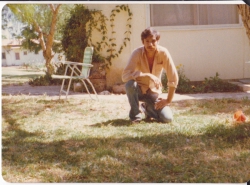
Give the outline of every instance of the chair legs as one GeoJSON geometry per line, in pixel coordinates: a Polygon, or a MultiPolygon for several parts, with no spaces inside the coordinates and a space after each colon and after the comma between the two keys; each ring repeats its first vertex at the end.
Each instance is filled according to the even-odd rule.
{"type": "Polygon", "coordinates": [[[64,88],[63,90],[65,79],[63,79],[61,86],[61,88],[59,94],[59,100],[61,97],[62,92],[64,92],[64,88]]]}
{"type": "Polygon", "coordinates": [[[86,80],[91,86],[91,87],[95,94],[97,100],[99,100],[95,89],[93,85],[89,79],[81,79],[81,80],[83,83],[91,99],[93,99],[91,95],[85,82],[83,81],[86,80]]]}
{"type": "Polygon", "coordinates": [[[86,79],[91,86],[93,91],[94,91],[95,95],[97,100],[99,100],[97,94],[97,93],[92,83],[89,79],[86,79]]]}
{"type": "MultiPolygon", "coordinates": [[[[72,80],[73,79],[69,79],[69,83],[66,91],[65,92],[64,87],[65,81],[67,79],[63,79],[59,95],[59,100],[61,97],[62,93],[65,93],[66,97],[66,100],[69,93],[70,88],[72,80]]],[[[93,99],[89,90],[87,86],[87,85],[84,80],[86,80],[91,86],[91,87],[95,94],[97,100],[99,100],[97,94],[97,93],[93,85],[89,79],[81,79],[81,80],[91,99],[93,99]]]]}
{"type": "Polygon", "coordinates": [[[59,100],[61,97],[62,93],[65,93],[66,97],[66,100],[69,92],[69,91],[72,79],[69,79],[69,83],[66,91],[65,92],[64,88],[65,80],[67,79],[63,79],[60,91],[59,96],[59,100]]]}
{"type": "Polygon", "coordinates": [[[81,80],[85,87],[85,88],[87,91],[90,97],[91,98],[92,98],[86,84],[84,81],[85,80],[81,80]]]}

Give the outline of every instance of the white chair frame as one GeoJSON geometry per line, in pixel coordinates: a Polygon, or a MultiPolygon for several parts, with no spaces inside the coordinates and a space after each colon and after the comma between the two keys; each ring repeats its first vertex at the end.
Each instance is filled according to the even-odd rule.
{"type": "MultiPolygon", "coordinates": [[[[91,58],[90,56],[89,61],[87,61],[87,57],[86,59],[87,63],[83,63],[69,61],[65,61],[61,62],[65,65],[66,65],[64,75],[52,75],[52,78],[57,79],[62,79],[62,83],[59,95],[59,99],[60,99],[63,92],[66,96],[66,100],[67,99],[69,92],[72,80],[72,79],[76,79],[81,80],[91,99],[93,99],[90,92],[89,91],[86,83],[84,82],[87,81],[91,86],[93,91],[94,91],[97,101],[98,99],[98,97],[95,89],[92,83],[89,78],[90,68],[94,66],[93,65],[87,62],[90,62],[92,61],[92,52],[91,54],[91,58]],[[65,91],[64,87],[66,78],[67,80],[68,78],[69,82],[68,85],[65,91]],[[79,65],[82,69],[81,71],[78,67],[79,65]],[[71,75],[66,75],[68,74],[69,71],[71,75]],[[69,70],[70,70],[72,71],[70,72],[69,70]]],[[[86,49],[94,51],[92,47],[88,47],[84,50],[86,51],[86,49]]]]}

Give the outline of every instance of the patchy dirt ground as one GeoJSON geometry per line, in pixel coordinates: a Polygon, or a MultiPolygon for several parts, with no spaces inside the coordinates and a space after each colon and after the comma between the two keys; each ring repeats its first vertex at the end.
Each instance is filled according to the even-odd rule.
{"type": "Polygon", "coordinates": [[[2,87],[2,92],[3,96],[5,94],[18,95],[22,94],[29,95],[46,95],[44,94],[51,96],[57,96],[59,94],[60,86],[33,86],[35,87],[28,85],[30,84],[25,84],[23,85],[11,85],[2,87]]]}
{"type": "MultiPolygon", "coordinates": [[[[60,86],[34,86],[34,87],[27,84],[25,84],[21,86],[17,85],[13,85],[7,86],[2,87],[2,95],[31,95],[29,96],[45,95],[53,97],[58,97],[60,89],[60,86]]],[[[244,92],[238,92],[236,93],[215,93],[195,94],[186,94],[188,95],[182,94],[175,94],[174,101],[186,100],[193,99],[215,99],[230,98],[237,99],[246,98],[250,99],[250,93],[244,92]]],[[[127,100],[127,96],[124,94],[112,94],[108,95],[98,95],[99,99],[112,99],[123,100],[127,100]]],[[[73,97],[82,98],[89,98],[89,95],[86,93],[69,91],[69,98],[73,97]]],[[[164,93],[160,96],[164,98],[168,95],[164,93]]]]}
{"type": "MultiPolygon", "coordinates": [[[[45,95],[54,99],[55,98],[59,98],[59,92],[61,87],[59,86],[34,86],[34,87],[27,84],[20,86],[14,85],[6,86],[2,87],[2,95],[23,95],[36,96],[45,95]]],[[[98,98],[101,99],[106,99],[119,100],[123,100],[121,101],[127,100],[127,96],[123,94],[111,94],[109,95],[98,95],[98,98]]],[[[89,94],[80,92],[76,92],[70,91],[68,97],[69,98],[85,98],[90,99],[90,98],[89,94]]],[[[96,98],[94,94],[91,94],[92,98],[96,98]]],[[[65,98],[65,95],[62,95],[62,98],[65,98]]]]}
{"type": "MultiPolygon", "coordinates": [[[[45,95],[56,98],[59,96],[60,86],[32,86],[28,84],[29,77],[44,74],[44,72],[30,69],[26,69],[22,67],[18,66],[9,66],[7,67],[2,67],[2,81],[8,79],[13,82],[14,80],[12,79],[16,78],[19,79],[21,78],[25,78],[22,80],[27,80],[25,81],[27,82],[22,85],[18,83],[7,83],[9,85],[4,85],[2,82],[2,95],[27,95],[32,96],[45,95]]],[[[127,96],[123,94],[119,95],[110,94],[112,95],[98,95],[99,98],[103,98],[122,99],[120,98],[127,100],[127,96]]],[[[86,93],[69,91],[69,97],[86,98],[90,96],[86,93]]]]}
{"type": "MultiPolygon", "coordinates": [[[[60,89],[60,86],[31,86],[27,83],[23,84],[25,85],[15,85],[3,86],[2,89],[2,95],[31,95],[29,96],[45,95],[50,96],[56,98],[58,97],[60,89]]],[[[227,98],[249,98],[250,100],[250,93],[246,92],[239,92],[235,93],[216,93],[194,94],[186,94],[188,95],[182,94],[176,94],[173,101],[176,101],[192,99],[213,99],[218,98],[216,99],[227,98]]],[[[16,66],[11,66],[13,67],[2,67],[2,76],[7,75],[7,74],[14,75],[12,74],[18,75],[34,73],[33,71],[29,71],[16,66]]],[[[125,100],[127,101],[127,96],[124,94],[113,94],[109,95],[98,95],[99,99],[103,99],[102,98],[106,99],[125,100]]],[[[89,98],[89,95],[86,93],[69,91],[69,97],[85,98],[89,98]]],[[[164,93],[160,96],[164,98],[168,95],[164,93]]],[[[42,73],[40,72],[34,72],[37,73],[42,73]]]]}

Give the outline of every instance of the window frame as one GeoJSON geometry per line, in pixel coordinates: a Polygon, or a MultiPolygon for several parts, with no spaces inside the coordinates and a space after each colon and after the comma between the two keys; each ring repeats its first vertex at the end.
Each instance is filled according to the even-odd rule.
{"type": "Polygon", "coordinates": [[[15,58],[16,60],[20,60],[20,53],[19,52],[15,52],[15,58]]]}
{"type": "MultiPolygon", "coordinates": [[[[243,26],[242,20],[241,19],[241,15],[239,15],[239,23],[235,24],[219,24],[201,25],[187,25],[169,26],[151,26],[151,19],[150,6],[156,4],[147,4],[146,7],[146,24],[148,28],[149,26],[153,27],[159,31],[176,30],[200,30],[217,29],[229,29],[242,28],[243,26]]],[[[236,5],[238,4],[234,4],[232,5],[236,5]]],[[[183,4],[185,4],[184,2],[183,4]]]]}
{"type": "Polygon", "coordinates": [[[6,53],[4,52],[2,52],[2,60],[6,60],[6,53]]]}

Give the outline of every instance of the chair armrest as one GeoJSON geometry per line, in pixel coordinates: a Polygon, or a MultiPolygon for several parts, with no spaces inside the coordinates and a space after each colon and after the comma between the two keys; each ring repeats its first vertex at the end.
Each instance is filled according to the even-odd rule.
{"type": "Polygon", "coordinates": [[[52,75],[50,76],[54,79],[70,79],[72,77],[65,75],[52,75]]]}
{"type": "Polygon", "coordinates": [[[62,63],[72,65],[77,65],[89,67],[93,67],[93,65],[92,64],[88,64],[76,62],[69,61],[65,61],[62,63]]]}

